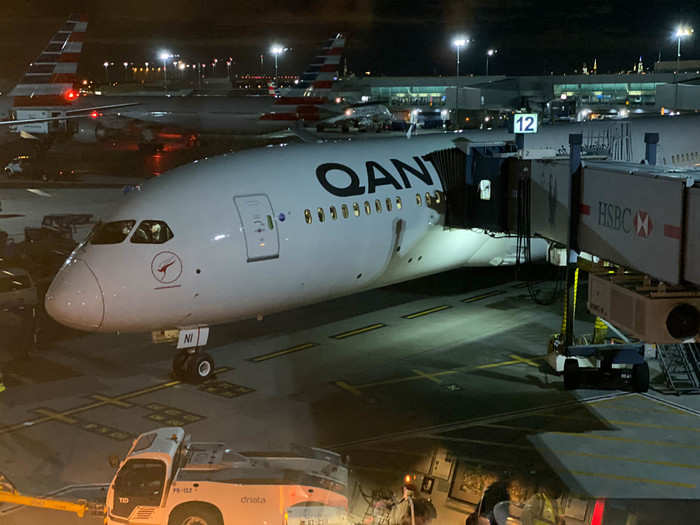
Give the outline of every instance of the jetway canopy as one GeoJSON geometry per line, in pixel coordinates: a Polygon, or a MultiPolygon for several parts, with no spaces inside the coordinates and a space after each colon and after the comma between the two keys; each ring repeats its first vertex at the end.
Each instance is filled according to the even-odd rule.
{"type": "Polygon", "coordinates": [[[585,162],[573,178],[570,174],[569,163],[564,161],[531,161],[531,232],[562,244],[567,244],[570,216],[577,250],[587,252],[620,265],[631,268],[673,285],[686,281],[700,286],[700,171],[672,173],[654,167],[605,162],[585,162]],[[574,190],[576,210],[569,210],[569,198],[572,182],[578,186],[574,190]]]}

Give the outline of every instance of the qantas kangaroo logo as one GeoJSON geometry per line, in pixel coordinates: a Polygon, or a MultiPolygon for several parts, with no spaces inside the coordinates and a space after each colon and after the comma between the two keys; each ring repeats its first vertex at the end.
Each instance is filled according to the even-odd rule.
{"type": "Polygon", "coordinates": [[[151,271],[155,279],[162,284],[170,284],[178,280],[182,272],[182,263],[178,255],[169,251],[164,251],[158,253],[153,259],[151,265],[151,271]]]}

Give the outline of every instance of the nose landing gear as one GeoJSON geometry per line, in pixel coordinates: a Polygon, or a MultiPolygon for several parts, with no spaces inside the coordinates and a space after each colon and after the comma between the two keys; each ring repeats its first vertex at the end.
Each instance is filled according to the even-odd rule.
{"type": "Polygon", "coordinates": [[[212,357],[207,353],[197,348],[181,349],[173,361],[173,375],[176,379],[189,381],[193,383],[200,383],[210,378],[214,370],[214,362],[212,357]]]}

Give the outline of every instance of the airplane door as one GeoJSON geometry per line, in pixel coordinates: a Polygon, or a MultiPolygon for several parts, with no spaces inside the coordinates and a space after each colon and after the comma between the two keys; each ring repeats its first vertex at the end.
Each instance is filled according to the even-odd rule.
{"type": "Polygon", "coordinates": [[[247,262],[251,262],[279,258],[279,239],[273,212],[269,198],[264,194],[254,194],[256,195],[234,196],[234,202],[240,218],[247,251],[247,262]]]}

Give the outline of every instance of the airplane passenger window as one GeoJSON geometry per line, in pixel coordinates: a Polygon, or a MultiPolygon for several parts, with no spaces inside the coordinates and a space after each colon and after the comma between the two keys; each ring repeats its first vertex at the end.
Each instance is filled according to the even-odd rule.
{"type": "Polygon", "coordinates": [[[421,195],[417,193],[416,196],[416,202],[418,206],[421,206],[422,204],[422,200],[421,195]]]}
{"type": "Polygon", "coordinates": [[[386,201],[386,206],[387,212],[391,212],[392,208],[392,203],[391,198],[387,198],[386,201]]]}
{"type": "Polygon", "coordinates": [[[400,196],[397,196],[396,199],[396,208],[400,210],[402,207],[402,201],[400,196]]]}
{"type": "Polygon", "coordinates": [[[162,244],[173,238],[174,235],[166,223],[162,221],[152,220],[143,220],[135,230],[131,238],[131,243],[150,244],[162,244]]]}
{"type": "Polygon", "coordinates": [[[325,216],[324,209],[320,207],[318,208],[317,209],[318,217],[320,222],[324,222],[325,216]]]}
{"type": "Polygon", "coordinates": [[[341,207],[342,213],[343,218],[347,218],[349,217],[349,213],[348,206],[345,204],[344,203],[341,207]]]}
{"type": "Polygon", "coordinates": [[[364,207],[366,215],[370,215],[371,213],[371,206],[369,202],[367,201],[364,202],[364,207]]]}
{"type": "Polygon", "coordinates": [[[309,209],[304,210],[305,220],[307,224],[311,224],[312,220],[312,218],[311,213],[309,209]]]}
{"type": "Polygon", "coordinates": [[[381,201],[378,199],[376,199],[375,202],[375,209],[377,213],[381,213],[382,209],[381,201]]]}
{"type": "Polygon", "coordinates": [[[427,206],[430,206],[432,203],[432,197],[430,193],[428,192],[426,192],[425,197],[425,201],[427,206]]]}
{"type": "Polygon", "coordinates": [[[90,243],[94,245],[115,244],[120,243],[125,240],[131,231],[135,223],[135,220],[127,220],[98,224],[95,228],[91,236],[90,243]]]}
{"type": "Polygon", "coordinates": [[[337,218],[337,212],[335,207],[331,205],[330,210],[330,215],[333,220],[336,220],[337,218]]]}
{"type": "Polygon", "coordinates": [[[360,215],[360,209],[359,204],[355,202],[354,204],[353,202],[353,212],[356,217],[359,217],[360,215]]]}

